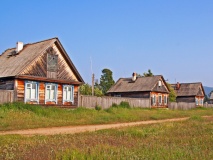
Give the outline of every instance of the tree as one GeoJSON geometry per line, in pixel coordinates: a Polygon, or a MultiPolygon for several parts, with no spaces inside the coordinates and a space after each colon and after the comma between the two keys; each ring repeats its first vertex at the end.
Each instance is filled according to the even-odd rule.
{"type": "Polygon", "coordinates": [[[102,70],[102,74],[100,80],[100,86],[103,93],[103,94],[107,94],[106,93],[109,89],[115,82],[113,79],[112,74],[113,74],[111,70],[110,69],[106,69],[106,68],[102,70]]]}
{"type": "Polygon", "coordinates": [[[146,78],[147,77],[153,76],[153,74],[150,69],[148,69],[148,73],[144,72],[143,74],[146,78]]]}
{"type": "MultiPolygon", "coordinates": [[[[88,84],[84,84],[80,86],[80,94],[85,95],[92,95],[92,86],[87,83],[88,84]]],[[[97,96],[102,96],[103,94],[101,89],[96,86],[94,88],[94,95],[97,96]]]]}
{"type": "Polygon", "coordinates": [[[167,85],[170,90],[169,97],[169,101],[172,102],[176,102],[176,98],[177,96],[175,91],[174,88],[173,89],[169,83],[167,83],[167,85]]]}

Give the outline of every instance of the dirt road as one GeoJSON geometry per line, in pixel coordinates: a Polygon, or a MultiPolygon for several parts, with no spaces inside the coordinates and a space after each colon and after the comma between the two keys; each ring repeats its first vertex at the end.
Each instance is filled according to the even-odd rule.
{"type": "Polygon", "coordinates": [[[75,126],[65,126],[61,127],[43,128],[32,129],[22,130],[6,131],[2,131],[1,130],[0,135],[5,135],[14,134],[30,136],[37,135],[46,135],[65,134],[71,134],[83,132],[100,130],[104,129],[117,128],[129,126],[134,126],[144,124],[152,124],[157,123],[170,122],[181,121],[189,119],[189,117],[184,117],[186,118],[179,118],[160,120],[151,120],[147,121],[131,122],[126,123],[108,124],[93,125],[75,126]]]}

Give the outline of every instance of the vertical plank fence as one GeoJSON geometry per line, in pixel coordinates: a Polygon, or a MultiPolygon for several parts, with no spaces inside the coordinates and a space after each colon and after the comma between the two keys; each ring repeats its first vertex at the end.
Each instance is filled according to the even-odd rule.
{"type": "Polygon", "coordinates": [[[100,106],[103,108],[101,109],[106,109],[112,106],[113,102],[115,104],[119,104],[123,101],[128,102],[132,108],[133,107],[150,108],[150,100],[148,99],[137,98],[133,98],[115,97],[103,97],[89,96],[81,95],[80,98],[79,103],[80,101],[79,106],[82,106],[88,108],[95,108],[96,106],[100,106]]]}
{"type": "Polygon", "coordinates": [[[0,90],[0,104],[9,102],[13,102],[14,100],[14,91],[12,90],[0,90]]]}

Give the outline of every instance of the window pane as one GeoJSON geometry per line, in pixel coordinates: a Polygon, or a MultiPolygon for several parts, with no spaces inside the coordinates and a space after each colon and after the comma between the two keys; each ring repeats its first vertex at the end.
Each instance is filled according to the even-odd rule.
{"type": "Polygon", "coordinates": [[[28,88],[26,90],[26,99],[30,99],[31,98],[30,94],[31,96],[31,90],[32,89],[28,88]]]}
{"type": "Polygon", "coordinates": [[[50,99],[55,99],[55,90],[51,90],[50,93],[50,99]]]}
{"type": "Polygon", "coordinates": [[[67,90],[64,89],[63,95],[63,99],[66,100],[67,100],[67,90]]]}
{"type": "Polygon", "coordinates": [[[50,99],[50,90],[48,88],[46,91],[46,98],[49,99],[50,99]]]}
{"type": "Polygon", "coordinates": [[[67,100],[71,100],[71,89],[70,86],[67,92],[67,100]]]}

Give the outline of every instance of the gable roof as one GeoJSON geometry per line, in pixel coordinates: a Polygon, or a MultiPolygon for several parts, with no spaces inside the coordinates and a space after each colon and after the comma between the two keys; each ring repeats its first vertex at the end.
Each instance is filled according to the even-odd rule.
{"type": "Polygon", "coordinates": [[[121,78],[109,89],[107,93],[117,92],[133,92],[150,91],[164,92],[168,93],[169,92],[169,88],[168,88],[164,79],[163,76],[159,75],[155,76],[147,77],[137,77],[136,81],[134,83],[131,78],[121,78]],[[158,87],[158,81],[161,80],[162,80],[166,87],[158,87]]]}
{"type": "Polygon", "coordinates": [[[77,79],[81,82],[84,82],[81,76],[74,65],[66,52],[63,47],[58,38],[53,38],[29,44],[25,44],[23,48],[18,54],[14,54],[16,49],[16,48],[7,49],[7,50],[0,55],[0,78],[7,77],[12,77],[17,76],[29,65],[38,57],[43,53],[45,52],[47,48],[48,48],[55,43],[61,49],[63,54],[66,58],[68,64],[73,71],[76,75],[77,79]],[[11,56],[9,56],[13,54],[15,55],[11,56]]]}
{"type": "MultiPolygon", "coordinates": [[[[177,96],[203,96],[205,95],[205,91],[204,90],[201,82],[198,82],[194,83],[180,83],[180,88],[177,90],[175,90],[177,94],[177,96]]],[[[174,87],[174,84],[173,85],[174,87]]]]}

